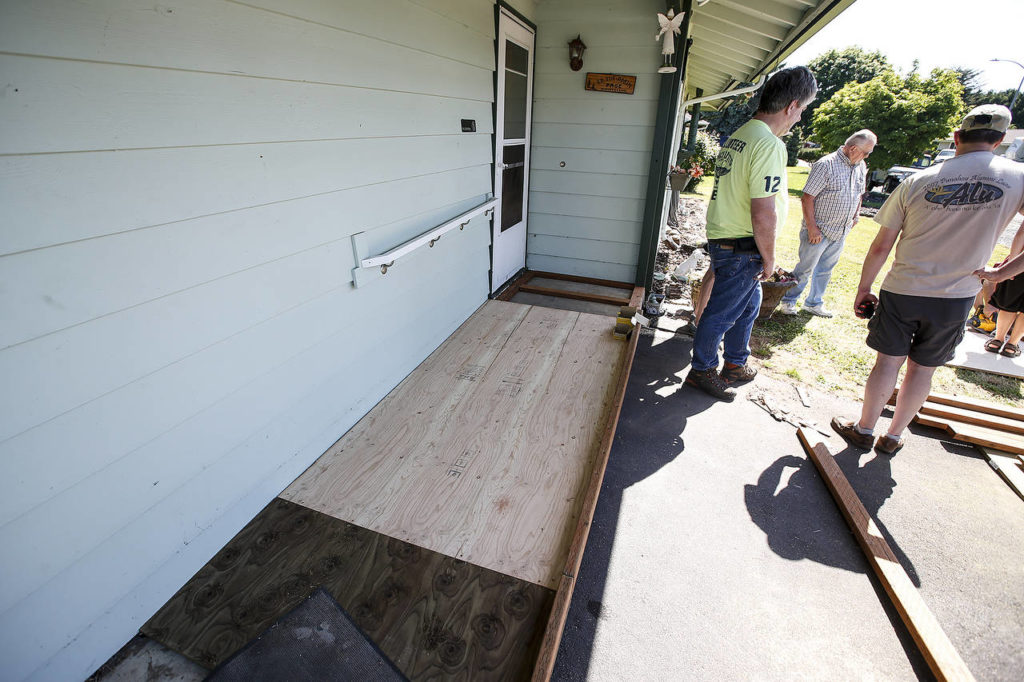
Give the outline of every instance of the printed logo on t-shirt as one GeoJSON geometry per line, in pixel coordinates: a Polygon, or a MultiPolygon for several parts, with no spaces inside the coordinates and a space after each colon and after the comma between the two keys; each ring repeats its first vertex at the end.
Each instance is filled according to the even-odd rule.
{"type": "Polygon", "coordinates": [[[985,204],[997,200],[1003,196],[1003,189],[991,184],[978,181],[974,182],[960,182],[936,185],[927,190],[924,197],[927,202],[944,206],[942,207],[976,205],[985,204]]]}

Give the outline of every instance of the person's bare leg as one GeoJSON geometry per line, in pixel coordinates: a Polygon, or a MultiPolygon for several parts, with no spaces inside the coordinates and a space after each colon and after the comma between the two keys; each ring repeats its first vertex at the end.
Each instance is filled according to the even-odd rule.
{"type": "Polygon", "coordinates": [[[874,366],[871,371],[865,385],[861,417],[857,426],[864,433],[872,432],[877,421],[894,390],[900,369],[907,358],[903,356],[891,356],[878,352],[874,366]]]}
{"type": "Polygon", "coordinates": [[[898,395],[893,417],[888,430],[888,435],[894,438],[898,438],[909,424],[929,395],[932,378],[936,368],[919,365],[912,360],[908,359],[906,372],[898,395]]]}
{"type": "Polygon", "coordinates": [[[1024,313],[1017,313],[1014,317],[1015,319],[1009,333],[1008,342],[1017,345],[1024,336],[1024,313]]]}
{"type": "Polygon", "coordinates": [[[714,279],[714,274],[713,269],[709,267],[702,280],[698,300],[695,305],[693,323],[697,325],[710,297],[714,279]]]}
{"type": "Polygon", "coordinates": [[[1000,310],[989,305],[990,311],[999,313],[996,323],[995,335],[994,338],[1002,344],[1013,323],[1016,316],[1014,313],[1000,310]]]}

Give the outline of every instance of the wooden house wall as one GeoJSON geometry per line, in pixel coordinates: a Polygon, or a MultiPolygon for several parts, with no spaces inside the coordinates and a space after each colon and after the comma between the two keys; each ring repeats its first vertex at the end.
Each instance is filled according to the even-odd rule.
{"type": "Polygon", "coordinates": [[[97,667],[238,530],[421,361],[487,298],[489,224],[481,217],[361,288],[353,287],[351,234],[364,231],[381,252],[482,202],[491,190],[494,8],[490,0],[172,0],[148,4],[127,0],[13,0],[0,4],[0,222],[0,481],[0,678],[80,679],[97,667]],[[477,133],[461,133],[463,118],[476,119],[477,133]]]}
{"type": "Polygon", "coordinates": [[[566,0],[537,4],[538,41],[536,63],[532,161],[528,219],[527,266],[532,269],[625,281],[635,280],[647,181],[661,75],[655,73],[661,61],[660,42],[653,39],[658,29],[656,13],[664,10],[664,3],[647,0],[566,0]],[[586,72],[637,75],[635,92],[631,95],[583,90],[586,72]],[[579,33],[587,46],[582,71],[574,72],[569,69],[567,43],[579,33]]]}

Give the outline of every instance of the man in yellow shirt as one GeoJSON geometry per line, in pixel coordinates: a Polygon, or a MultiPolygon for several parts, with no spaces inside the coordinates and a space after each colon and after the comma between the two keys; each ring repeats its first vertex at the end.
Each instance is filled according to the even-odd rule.
{"type": "Polygon", "coordinates": [[[789,132],[818,91],[813,74],[804,66],[777,71],[764,86],[755,116],[735,132],[722,147],[716,162],[715,183],[707,213],[708,248],[715,277],[711,294],[695,334],[692,364],[686,383],[722,400],[733,401],[737,392],[728,384],[755,378],[756,370],[747,366],[750,333],[761,304],[761,281],[771,276],[775,268],[774,246],[777,227],[784,224],[788,205],[785,144],[779,138],[789,132]],[[718,347],[723,338],[725,366],[718,373],[718,347]]]}

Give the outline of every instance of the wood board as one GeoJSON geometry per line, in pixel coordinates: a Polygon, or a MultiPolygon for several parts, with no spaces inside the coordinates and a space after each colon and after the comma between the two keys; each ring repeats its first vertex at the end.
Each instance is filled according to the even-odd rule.
{"type": "Polygon", "coordinates": [[[981,334],[968,332],[956,349],[953,359],[947,362],[947,366],[958,367],[1018,378],[1024,378],[1024,355],[1012,358],[984,350],[984,345],[991,337],[981,334]]]}
{"type": "Polygon", "coordinates": [[[990,465],[1019,496],[1024,500],[1024,467],[1019,456],[1015,457],[994,452],[982,446],[977,446],[978,450],[985,456],[990,465]]]}
{"type": "Polygon", "coordinates": [[[919,414],[914,417],[914,423],[940,429],[962,442],[988,447],[1005,452],[1017,454],[1024,454],[1024,437],[996,430],[933,416],[919,414]]]}
{"type": "Polygon", "coordinates": [[[401,542],[278,498],[265,508],[142,627],[143,633],[206,667],[215,667],[300,603],[318,587],[324,587],[377,646],[409,679],[527,679],[554,596],[550,590],[401,542]]]}
{"type": "Polygon", "coordinates": [[[973,676],[919,593],[839,467],[825,444],[819,441],[812,432],[800,427],[798,434],[801,444],[818,469],[870,564],[889,596],[937,680],[974,680],[973,676]]]}
{"type": "Polygon", "coordinates": [[[485,305],[399,386],[284,492],[282,497],[383,534],[537,584],[557,588],[613,402],[613,393],[626,353],[626,344],[613,338],[607,317],[492,301],[485,305]]]}

